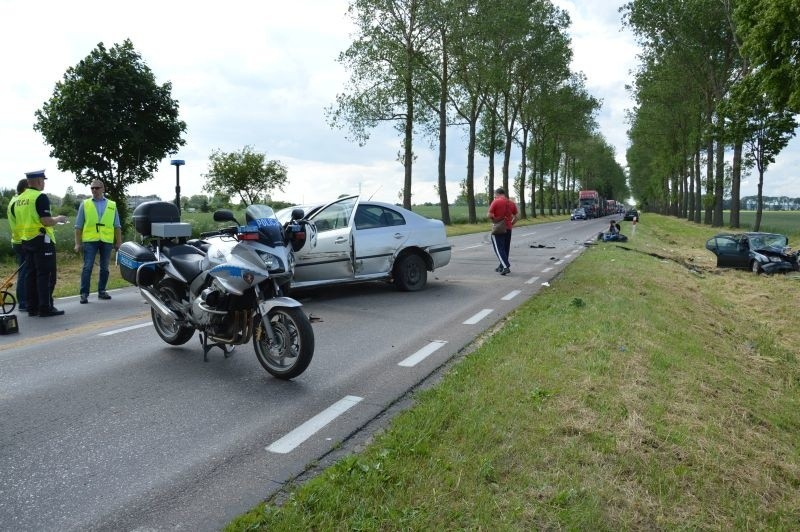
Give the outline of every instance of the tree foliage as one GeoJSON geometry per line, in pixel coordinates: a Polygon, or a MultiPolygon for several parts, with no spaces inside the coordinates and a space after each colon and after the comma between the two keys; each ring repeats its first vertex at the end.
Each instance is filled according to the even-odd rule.
{"type": "Polygon", "coordinates": [[[186,143],[181,137],[187,125],[178,118],[179,103],[171,97],[171,83],[157,84],[153,74],[129,39],[107,50],[102,42],[74,67],[70,67],[56,85],[51,98],[35,114],[37,120],[33,128],[40,132],[51,149],[50,156],[57,159],[59,170],[74,173],[77,182],[88,186],[95,179],[100,179],[105,183],[107,195],[116,201],[123,222],[127,219],[126,190],[129,186],[152,179],[160,161],[186,143]]]}
{"type": "Polygon", "coordinates": [[[276,188],[282,191],[284,186],[288,183],[287,168],[279,160],[266,160],[266,154],[254,151],[251,146],[246,146],[239,152],[226,153],[216,149],[211,155],[209,162],[209,172],[205,175],[206,181],[204,190],[215,195],[233,196],[238,195],[244,204],[249,205],[263,201],[267,203],[271,191],[276,188]]]}
{"type": "Polygon", "coordinates": [[[795,0],[738,0],[735,12],[735,18],[742,41],[742,53],[749,60],[760,84],[760,88],[768,94],[776,107],[782,109],[787,109],[795,113],[800,113],[800,4],[795,0]]]}

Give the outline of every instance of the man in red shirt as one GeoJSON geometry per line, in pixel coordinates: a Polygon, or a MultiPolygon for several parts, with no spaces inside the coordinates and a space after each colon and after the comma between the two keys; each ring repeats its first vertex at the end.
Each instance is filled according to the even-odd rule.
{"type": "Polygon", "coordinates": [[[506,233],[497,235],[492,234],[491,239],[493,248],[501,264],[495,270],[502,275],[506,275],[510,273],[510,263],[509,258],[512,227],[517,220],[518,211],[514,202],[507,198],[504,188],[497,188],[495,191],[495,197],[490,206],[488,212],[488,216],[492,222],[497,222],[504,219],[506,226],[506,233]]]}

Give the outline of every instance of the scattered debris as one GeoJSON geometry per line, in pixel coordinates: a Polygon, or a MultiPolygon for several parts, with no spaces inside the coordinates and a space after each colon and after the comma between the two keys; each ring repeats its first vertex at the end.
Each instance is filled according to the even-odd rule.
{"type": "Polygon", "coordinates": [[[323,320],[322,318],[309,313],[308,317],[310,322],[322,322],[323,320]]]}

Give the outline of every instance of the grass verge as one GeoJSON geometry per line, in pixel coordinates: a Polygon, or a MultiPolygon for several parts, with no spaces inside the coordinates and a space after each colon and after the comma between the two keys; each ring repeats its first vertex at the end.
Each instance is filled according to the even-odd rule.
{"type": "Polygon", "coordinates": [[[452,368],[437,387],[417,393],[414,407],[400,414],[363,452],[344,458],[318,476],[261,505],[231,523],[226,530],[567,529],[745,529],[794,530],[800,522],[800,371],[796,360],[800,338],[796,317],[800,302],[798,276],[755,276],[749,272],[716,270],[712,255],[702,247],[713,229],[651,213],[627,243],[593,245],[545,290],[509,316],[504,326],[452,368]]]}

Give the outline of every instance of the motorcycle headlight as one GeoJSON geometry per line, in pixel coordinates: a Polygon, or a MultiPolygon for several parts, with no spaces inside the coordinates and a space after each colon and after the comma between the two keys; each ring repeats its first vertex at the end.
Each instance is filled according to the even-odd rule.
{"type": "Polygon", "coordinates": [[[265,252],[260,252],[259,254],[263,261],[267,270],[275,269],[281,266],[280,259],[276,256],[272,254],[265,252]]]}

